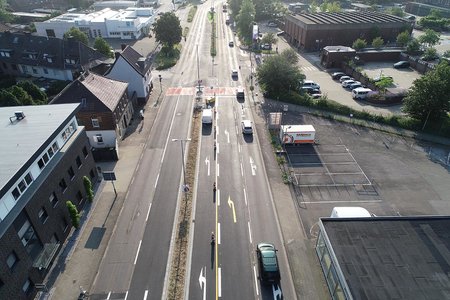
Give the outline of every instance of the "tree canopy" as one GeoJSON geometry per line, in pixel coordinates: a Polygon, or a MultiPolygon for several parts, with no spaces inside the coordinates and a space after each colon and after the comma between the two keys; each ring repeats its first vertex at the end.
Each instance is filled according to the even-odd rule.
{"type": "Polygon", "coordinates": [[[296,51],[291,48],[286,48],[288,49],[283,50],[280,55],[290,63],[293,65],[296,65],[299,61],[299,57],[296,51]]]}
{"type": "Polygon", "coordinates": [[[24,90],[28,95],[30,95],[33,100],[34,104],[46,104],[48,100],[47,94],[39,89],[39,87],[29,81],[22,81],[17,84],[17,86],[18,86],[24,90]]]}
{"type": "Polygon", "coordinates": [[[260,21],[261,20],[274,19],[272,18],[276,17],[276,14],[280,12],[280,1],[278,0],[253,0],[253,1],[255,8],[255,16],[256,20],[260,21]]]}
{"type": "Polygon", "coordinates": [[[413,82],[413,86],[409,89],[408,93],[403,102],[403,111],[412,117],[424,122],[428,119],[439,118],[450,111],[450,67],[447,62],[443,61],[435,69],[428,72],[424,75],[413,82]]]}
{"type": "Polygon", "coordinates": [[[257,77],[261,86],[268,94],[275,95],[279,95],[291,90],[297,90],[302,83],[305,77],[301,72],[297,66],[290,61],[283,55],[272,55],[274,56],[267,57],[263,63],[257,68],[257,77]]]}
{"type": "Polygon", "coordinates": [[[86,45],[89,45],[89,40],[87,35],[76,27],[72,27],[66,32],[65,32],[63,36],[66,40],[70,38],[70,37],[86,45]]]}
{"type": "Polygon", "coordinates": [[[427,29],[424,34],[418,37],[418,41],[425,46],[430,47],[431,47],[439,43],[440,38],[440,34],[431,29],[427,29]]]}
{"type": "Polygon", "coordinates": [[[411,37],[408,31],[404,31],[399,34],[398,35],[396,39],[397,44],[399,44],[401,46],[405,46],[411,39],[411,37]]]}
{"type": "Polygon", "coordinates": [[[275,34],[271,32],[267,32],[269,33],[264,34],[261,40],[261,44],[276,44],[278,40],[275,34]]]}
{"type": "Polygon", "coordinates": [[[384,44],[384,40],[380,37],[375,37],[377,38],[373,39],[372,43],[372,47],[376,48],[377,49],[381,48],[384,44]]]}
{"type": "Polygon", "coordinates": [[[335,1],[333,2],[329,2],[325,0],[320,6],[320,10],[323,12],[339,12],[341,11],[341,7],[339,2],[335,1]]]}
{"type": "Polygon", "coordinates": [[[8,90],[3,89],[1,90],[0,91],[0,107],[13,106],[20,106],[21,104],[15,96],[8,90]]]}
{"type": "Polygon", "coordinates": [[[366,47],[367,47],[367,43],[366,40],[362,39],[358,38],[360,39],[355,40],[353,43],[352,48],[354,48],[356,50],[360,50],[366,47]]]}
{"type": "Polygon", "coordinates": [[[172,12],[167,12],[163,14],[159,18],[154,25],[153,31],[155,35],[156,41],[161,42],[165,47],[172,48],[176,44],[180,42],[182,38],[182,29],[180,23],[180,19],[172,12]]]}
{"type": "Polygon", "coordinates": [[[252,40],[252,29],[255,19],[255,7],[252,0],[243,0],[242,3],[241,8],[237,17],[237,27],[239,36],[242,40],[248,44],[250,44],[252,40]]]}
{"type": "Polygon", "coordinates": [[[6,8],[7,8],[7,1],[5,0],[0,0],[0,22],[5,22],[3,23],[12,22],[15,18],[15,16],[10,13],[6,8]]]}
{"type": "Polygon", "coordinates": [[[114,55],[111,50],[113,50],[112,49],[108,43],[103,38],[99,37],[97,37],[94,42],[94,46],[93,47],[99,52],[103,54],[108,57],[113,58],[114,56],[114,55]]]}

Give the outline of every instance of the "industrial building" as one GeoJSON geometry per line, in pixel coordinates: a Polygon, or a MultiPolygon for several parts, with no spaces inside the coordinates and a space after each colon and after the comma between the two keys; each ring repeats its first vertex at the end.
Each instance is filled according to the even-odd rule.
{"type": "Polygon", "coordinates": [[[450,294],[450,236],[449,232],[450,224],[450,216],[420,216],[416,217],[376,217],[354,218],[321,218],[319,222],[319,232],[316,245],[316,250],[332,299],[369,299],[373,300],[396,299],[447,299],[450,294]]]}
{"type": "Polygon", "coordinates": [[[379,36],[384,39],[385,43],[396,41],[397,35],[405,30],[412,31],[412,25],[411,21],[396,16],[374,12],[347,12],[325,13],[290,14],[285,17],[285,26],[284,30],[288,41],[300,50],[311,51],[317,51],[326,46],[334,46],[338,45],[347,46],[351,46],[356,39],[361,38],[370,43],[372,39],[379,36]]]}
{"type": "Polygon", "coordinates": [[[65,201],[71,201],[80,211],[86,202],[87,193],[82,180],[85,176],[93,182],[97,182],[98,176],[84,127],[78,124],[76,116],[81,104],[63,104],[13,107],[0,107],[0,113],[2,142],[0,146],[0,225],[0,299],[33,299],[36,294],[36,286],[42,283],[49,271],[58,252],[71,231],[71,221],[65,201]]]}
{"type": "Polygon", "coordinates": [[[35,22],[37,34],[40,36],[63,38],[64,33],[68,31],[70,28],[75,27],[86,33],[89,38],[95,38],[99,37],[106,38],[112,38],[133,40],[141,38],[149,33],[154,20],[154,13],[152,8],[141,8],[131,7],[124,10],[117,11],[107,8],[89,14],[67,13],[48,20],[43,22],[35,22]]]}

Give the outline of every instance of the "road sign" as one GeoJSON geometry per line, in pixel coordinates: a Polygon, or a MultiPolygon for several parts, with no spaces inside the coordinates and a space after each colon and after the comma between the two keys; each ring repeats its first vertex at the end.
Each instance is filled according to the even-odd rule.
{"type": "Polygon", "coordinates": [[[102,173],[104,180],[111,181],[117,180],[116,179],[116,177],[114,172],[108,171],[109,172],[104,172],[102,173]]]}

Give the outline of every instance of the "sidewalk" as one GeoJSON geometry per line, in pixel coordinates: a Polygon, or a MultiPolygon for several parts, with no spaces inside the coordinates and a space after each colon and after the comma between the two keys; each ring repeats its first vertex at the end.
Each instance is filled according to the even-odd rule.
{"type": "Polygon", "coordinates": [[[117,162],[98,163],[97,165],[103,171],[114,171],[117,179],[114,184],[118,196],[116,196],[111,182],[102,181],[97,183],[94,201],[86,204],[82,212],[81,226],[79,230],[72,230],[69,235],[44,282],[47,286],[48,292],[39,292],[35,298],[40,300],[49,299],[77,299],[80,292],[80,286],[85,290],[89,291],[94,280],[106,249],[117,219],[126,197],[130,183],[154,122],[159,108],[155,104],[161,101],[161,93],[158,86],[154,91],[143,108],[135,108],[135,115],[126,137],[120,144],[119,152],[120,158],[117,162]],[[139,109],[144,109],[144,120],[139,117],[139,109]]]}

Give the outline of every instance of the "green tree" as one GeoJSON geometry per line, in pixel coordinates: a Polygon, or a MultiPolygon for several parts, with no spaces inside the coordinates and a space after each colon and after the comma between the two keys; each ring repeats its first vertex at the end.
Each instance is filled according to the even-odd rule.
{"type": "Polygon", "coordinates": [[[261,44],[268,44],[273,45],[271,44],[276,44],[278,40],[275,34],[271,32],[265,33],[261,40],[261,44]]]}
{"type": "Polygon", "coordinates": [[[415,80],[403,102],[403,111],[414,118],[426,122],[428,118],[431,120],[439,118],[449,112],[450,108],[450,81],[450,65],[443,60],[435,69],[428,72],[421,77],[415,80]]]}
{"type": "Polygon", "coordinates": [[[360,50],[367,47],[367,43],[366,40],[360,38],[356,40],[353,43],[352,48],[354,48],[356,50],[360,50]]]}
{"type": "Polygon", "coordinates": [[[293,64],[281,55],[272,55],[274,56],[267,57],[263,63],[257,68],[257,78],[264,91],[265,91],[270,95],[279,95],[291,90],[297,90],[303,81],[305,77],[301,72],[297,66],[293,64]]]}
{"type": "Polygon", "coordinates": [[[450,58],[450,50],[446,50],[443,54],[442,56],[448,58],[450,58]]]}
{"type": "Polygon", "coordinates": [[[375,37],[377,38],[373,39],[372,43],[372,47],[376,48],[377,49],[381,48],[384,44],[384,40],[380,37],[375,37]]]}
{"type": "Polygon", "coordinates": [[[21,105],[31,105],[35,104],[32,98],[24,89],[17,85],[14,85],[8,89],[12,95],[13,94],[16,97],[21,105]]]}
{"type": "Polygon", "coordinates": [[[403,46],[407,45],[407,44],[411,39],[411,37],[408,31],[404,31],[397,35],[396,41],[398,45],[403,46]]]}
{"type": "Polygon", "coordinates": [[[78,229],[80,225],[80,215],[77,208],[76,207],[71,201],[67,201],[66,204],[66,206],[69,212],[70,217],[72,222],[72,226],[78,229]]]}
{"type": "Polygon", "coordinates": [[[420,49],[420,44],[418,40],[414,38],[412,38],[407,44],[407,52],[410,53],[415,53],[419,51],[420,49]]]}
{"type": "Polygon", "coordinates": [[[393,80],[391,77],[381,76],[380,80],[376,82],[375,81],[375,86],[378,88],[381,93],[385,93],[387,88],[388,87],[393,85],[393,80]]]}
{"type": "Polygon", "coordinates": [[[274,0],[253,0],[253,1],[255,8],[255,19],[259,21],[273,18],[275,13],[276,13],[275,9],[277,6],[278,0],[272,1],[274,0]]]}
{"type": "Polygon", "coordinates": [[[320,11],[323,12],[340,12],[341,10],[340,3],[335,1],[336,2],[332,2],[324,1],[320,6],[320,11]]]}
{"type": "Polygon", "coordinates": [[[180,23],[180,19],[176,16],[174,12],[167,12],[163,14],[159,18],[154,25],[153,31],[155,34],[156,41],[160,42],[166,47],[172,49],[174,45],[179,43],[182,38],[182,29],[180,23]]]}
{"type": "Polygon", "coordinates": [[[389,14],[401,17],[404,17],[405,15],[404,10],[403,12],[402,8],[398,7],[393,7],[390,9],[386,11],[389,13],[389,14]]]}
{"type": "Polygon", "coordinates": [[[92,202],[94,198],[94,195],[91,181],[87,176],[83,176],[83,182],[87,196],[89,202],[92,202]]]}
{"type": "Polygon", "coordinates": [[[64,33],[63,37],[67,40],[67,39],[72,38],[86,45],[89,45],[89,41],[88,37],[85,33],[81,31],[78,28],[74,27],[73,27],[68,30],[68,31],[64,33]]]}
{"type": "Polygon", "coordinates": [[[280,55],[290,63],[290,64],[295,65],[299,62],[299,57],[296,51],[291,48],[286,48],[288,49],[283,50],[280,55]]]}
{"type": "Polygon", "coordinates": [[[46,93],[40,90],[38,86],[37,86],[33,83],[29,81],[22,81],[17,84],[17,85],[27,92],[31,97],[32,98],[34,103],[37,104],[47,104],[48,98],[46,93]]]}
{"type": "Polygon", "coordinates": [[[15,20],[15,16],[10,13],[7,9],[8,3],[7,5],[7,0],[0,0],[0,22],[5,23],[12,22],[15,20]]]}
{"type": "Polygon", "coordinates": [[[0,107],[15,106],[19,106],[21,105],[17,98],[9,91],[4,89],[1,89],[0,92],[0,107]]]}
{"type": "Polygon", "coordinates": [[[418,41],[422,44],[427,47],[431,47],[435,45],[439,42],[440,38],[440,34],[435,31],[431,29],[426,29],[424,34],[418,37],[418,41]]]}
{"type": "Polygon", "coordinates": [[[315,13],[319,11],[320,9],[320,8],[316,0],[312,0],[309,7],[310,7],[309,10],[311,13],[315,13]]]}
{"type": "Polygon", "coordinates": [[[111,52],[112,48],[103,38],[100,37],[97,37],[94,42],[94,48],[99,52],[110,58],[114,58],[114,55],[112,51],[111,52]]]}
{"type": "Polygon", "coordinates": [[[242,3],[241,8],[237,17],[237,28],[239,36],[246,44],[251,44],[252,38],[252,32],[253,26],[255,19],[255,8],[252,0],[243,0],[242,3]]]}
{"type": "Polygon", "coordinates": [[[229,12],[228,12],[230,16],[234,19],[236,19],[237,15],[238,15],[242,4],[242,0],[230,0],[228,1],[229,7],[229,12]]]}
{"type": "Polygon", "coordinates": [[[436,59],[439,57],[437,53],[437,52],[436,48],[431,47],[426,49],[423,56],[424,60],[428,61],[436,59]]]}

